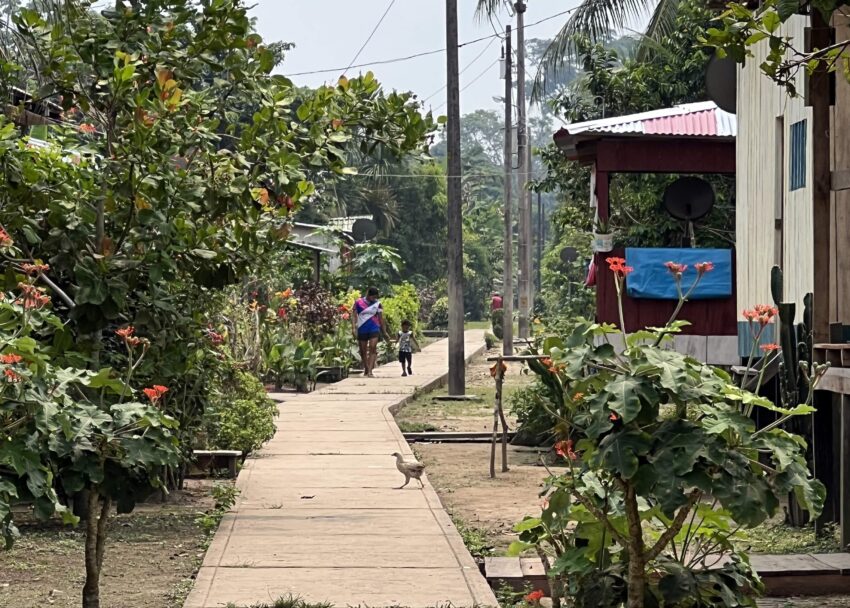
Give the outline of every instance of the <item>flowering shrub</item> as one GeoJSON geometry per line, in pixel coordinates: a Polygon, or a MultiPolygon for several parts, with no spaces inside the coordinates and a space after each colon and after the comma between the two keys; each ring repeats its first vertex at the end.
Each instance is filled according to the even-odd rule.
{"type": "Polygon", "coordinates": [[[142,391],[149,402],[145,404],[130,384],[149,347],[147,340],[137,337],[132,326],[116,332],[123,342],[129,364],[121,378],[110,367],[97,371],[54,365],[56,339],[67,330],[50,309],[50,298],[33,284],[34,276],[20,283],[18,292],[0,296],[0,364],[4,373],[0,385],[0,465],[0,533],[9,545],[16,535],[11,504],[16,498],[33,502],[35,516],[46,520],[59,513],[67,524],[78,522],[56,491],[58,487],[64,496],[87,495],[84,509],[89,522],[86,531],[86,597],[95,597],[107,539],[109,518],[114,506],[123,514],[132,510],[136,503],[161,485],[158,475],[162,468],[178,464],[177,421],[163,412],[161,401],[169,388],[155,385],[142,391]]]}
{"type": "MultiPolygon", "coordinates": [[[[514,553],[532,548],[554,556],[553,589],[562,589],[576,606],[640,608],[653,605],[676,607],[753,606],[761,584],[745,556],[730,541],[738,529],[756,526],[777,512],[781,497],[793,491],[802,505],[814,515],[822,508],[825,490],[807,471],[804,440],[782,429],[792,417],[813,412],[808,402],[787,410],[734,384],[726,372],[662,347],[687,324],[674,318],[664,328],[648,329],[625,335],[616,327],[578,320],[569,336],[544,338],[539,349],[547,358],[529,364],[545,387],[546,399],[540,401],[556,422],[552,431],[559,439],[556,448],[569,473],[551,477],[545,486],[546,502],[541,515],[517,524],[520,540],[513,548],[514,553]],[[749,415],[755,407],[778,412],[778,421],[758,431],[749,415]],[[620,334],[625,348],[618,353],[607,337],[620,334]]],[[[682,266],[667,265],[680,293],[678,311],[711,264],[699,265],[697,281],[688,288],[681,285],[682,266]]],[[[619,294],[630,270],[621,258],[608,259],[619,294]]],[[[826,368],[808,369],[808,376],[814,385],[826,368]]]]}

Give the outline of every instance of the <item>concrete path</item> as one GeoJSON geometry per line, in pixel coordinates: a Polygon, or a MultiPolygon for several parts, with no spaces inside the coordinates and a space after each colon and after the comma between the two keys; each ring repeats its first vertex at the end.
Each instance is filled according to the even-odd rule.
{"type": "MultiPolygon", "coordinates": [[[[247,461],[236,482],[242,493],[233,512],[224,519],[210,547],[185,608],[219,608],[231,602],[240,608],[291,594],[312,602],[330,602],[341,608],[349,606],[428,608],[450,604],[458,608],[497,605],[496,600],[428,481],[421,490],[415,482],[403,490],[392,489],[404,482],[390,453],[412,454],[390,412],[421,390],[442,384],[447,372],[447,341],[440,341],[414,356],[414,377],[401,378],[398,363],[376,370],[376,379],[352,378],[307,395],[271,395],[281,403],[276,435],[257,456],[247,461]]],[[[469,359],[484,348],[484,331],[471,331],[466,334],[466,352],[469,359]]]]}

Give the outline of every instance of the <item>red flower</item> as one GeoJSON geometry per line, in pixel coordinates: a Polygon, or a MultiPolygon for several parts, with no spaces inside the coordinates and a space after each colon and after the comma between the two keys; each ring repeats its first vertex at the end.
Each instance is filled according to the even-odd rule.
{"type": "Polygon", "coordinates": [[[79,131],[85,134],[90,135],[96,133],[97,130],[95,126],[89,123],[82,123],[79,127],[79,131]]]}
{"type": "Polygon", "coordinates": [[[772,352],[780,350],[781,347],[777,344],[773,343],[768,343],[770,344],[764,344],[760,346],[760,348],[764,353],[772,352]]]}
{"type": "Polygon", "coordinates": [[[279,319],[285,319],[287,316],[287,312],[285,308],[284,307],[280,307],[277,312],[277,315],[279,319]]]}
{"type": "Polygon", "coordinates": [[[122,338],[122,339],[126,340],[132,336],[133,336],[135,332],[135,328],[132,326],[129,326],[122,328],[115,331],[115,334],[122,338]]]}
{"type": "Polygon", "coordinates": [[[673,262],[674,261],[669,261],[664,264],[670,272],[676,277],[680,277],[687,269],[687,265],[673,262]]]}
{"type": "Polygon", "coordinates": [[[9,365],[16,364],[21,362],[23,358],[19,355],[15,354],[8,354],[0,356],[0,363],[9,365]]]}
{"type": "Polygon", "coordinates": [[[611,413],[609,417],[609,420],[613,422],[617,422],[619,419],[618,415],[615,413],[611,413]]]}
{"type": "Polygon", "coordinates": [[[633,267],[627,266],[625,264],[626,260],[624,258],[614,257],[610,257],[605,260],[609,264],[609,268],[618,278],[624,278],[634,270],[633,267]]]}
{"type": "Polygon", "coordinates": [[[697,271],[699,276],[701,276],[708,272],[714,271],[714,266],[713,262],[707,261],[706,262],[696,263],[695,268],[697,271]]]}
{"type": "Polygon", "coordinates": [[[545,367],[550,368],[552,367],[552,362],[551,358],[545,358],[541,360],[541,362],[545,367]]]}
{"type": "Polygon", "coordinates": [[[350,313],[346,312],[347,313],[343,313],[342,318],[342,319],[347,321],[348,320],[350,319],[350,313]]]}
{"type": "Polygon", "coordinates": [[[535,590],[528,594],[524,598],[526,602],[535,604],[539,603],[541,599],[543,599],[545,595],[543,591],[539,590],[535,590]]]}
{"type": "Polygon", "coordinates": [[[143,389],[144,394],[146,395],[153,404],[157,403],[169,389],[167,387],[160,385],[155,385],[151,388],[147,388],[143,389]]]}
{"type": "Polygon", "coordinates": [[[554,447],[557,454],[562,457],[567,458],[571,460],[577,460],[579,456],[574,450],[573,447],[574,445],[572,440],[567,440],[556,443],[554,447]]]}
{"type": "Polygon", "coordinates": [[[13,241],[6,231],[0,228],[0,247],[8,247],[12,245],[13,241]]]}
{"type": "Polygon", "coordinates": [[[20,382],[22,380],[22,376],[10,368],[6,368],[4,371],[4,375],[7,381],[14,383],[20,382]]]}

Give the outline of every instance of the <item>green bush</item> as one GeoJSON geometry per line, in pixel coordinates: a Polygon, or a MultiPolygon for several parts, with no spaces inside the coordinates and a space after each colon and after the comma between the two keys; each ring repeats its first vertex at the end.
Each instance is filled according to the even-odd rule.
{"type": "Polygon", "coordinates": [[[551,414],[552,408],[548,395],[548,390],[546,386],[539,382],[534,383],[520,388],[511,393],[507,400],[509,411],[516,417],[518,428],[513,443],[514,445],[535,446],[550,444],[554,441],[551,429],[558,423],[551,414]]]}
{"type": "Polygon", "coordinates": [[[429,327],[432,329],[443,329],[448,327],[448,297],[442,297],[435,302],[432,307],[429,319],[429,327]]]}
{"type": "Polygon", "coordinates": [[[414,331],[418,331],[418,323],[420,308],[420,301],[416,287],[408,282],[400,285],[393,286],[391,296],[381,300],[388,332],[393,338],[401,328],[402,321],[407,320],[411,322],[414,331]]]}
{"type": "Polygon", "coordinates": [[[276,404],[268,398],[263,384],[252,374],[246,371],[236,370],[228,377],[215,383],[211,392],[211,398],[206,411],[206,427],[208,447],[212,449],[239,450],[245,455],[260,448],[263,444],[272,438],[276,430],[274,419],[278,413],[276,404]]]}

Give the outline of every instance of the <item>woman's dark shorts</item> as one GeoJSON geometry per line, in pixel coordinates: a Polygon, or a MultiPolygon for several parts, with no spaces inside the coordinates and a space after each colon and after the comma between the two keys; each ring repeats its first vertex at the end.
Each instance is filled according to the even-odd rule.
{"type": "Polygon", "coordinates": [[[366,333],[358,333],[358,342],[368,342],[374,339],[380,339],[380,332],[370,332],[366,333]]]}

